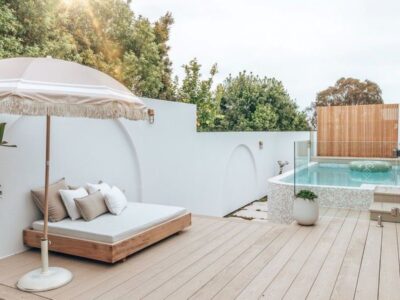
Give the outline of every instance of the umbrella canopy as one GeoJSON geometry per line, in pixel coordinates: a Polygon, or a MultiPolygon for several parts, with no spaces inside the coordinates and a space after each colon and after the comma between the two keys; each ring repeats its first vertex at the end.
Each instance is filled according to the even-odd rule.
{"type": "Polygon", "coordinates": [[[0,113],[7,113],[23,115],[44,115],[109,119],[124,118],[134,120],[141,120],[147,118],[147,109],[141,100],[130,92],[126,87],[111,77],[95,69],[72,62],[49,58],[32,58],[20,57],[0,60],[0,113]]]}

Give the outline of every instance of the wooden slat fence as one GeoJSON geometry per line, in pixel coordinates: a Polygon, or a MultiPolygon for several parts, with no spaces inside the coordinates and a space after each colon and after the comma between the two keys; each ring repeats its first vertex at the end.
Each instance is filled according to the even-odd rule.
{"type": "Polygon", "coordinates": [[[360,157],[395,157],[394,149],[397,149],[398,143],[398,116],[399,104],[378,104],[373,105],[336,106],[322,107],[317,107],[317,150],[318,156],[360,157]]]}

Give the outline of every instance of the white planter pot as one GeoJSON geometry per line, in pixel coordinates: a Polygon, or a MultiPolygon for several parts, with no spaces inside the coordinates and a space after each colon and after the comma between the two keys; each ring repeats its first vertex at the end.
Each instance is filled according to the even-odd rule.
{"type": "Polygon", "coordinates": [[[299,198],[295,198],[294,202],[293,211],[293,216],[297,223],[301,225],[313,225],[318,220],[319,216],[319,206],[317,200],[312,201],[299,198]]]}

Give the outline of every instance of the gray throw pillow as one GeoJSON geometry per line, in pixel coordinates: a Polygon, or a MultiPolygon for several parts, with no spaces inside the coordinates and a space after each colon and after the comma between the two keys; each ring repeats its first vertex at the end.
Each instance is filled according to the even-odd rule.
{"type": "MultiPolygon", "coordinates": [[[[68,189],[65,183],[65,179],[64,178],[60,180],[50,185],[49,184],[48,197],[48,202],[49,222],[55,222],[60,221],[68,216],[68,215],[58,190],[64,189],[68,189]]],[[[31,191],[32,198],[39,210],[44,214],[45,188],[40,188],[32,190],[31,191]]]]}
{"type": "Polygon", "coordinates": [[[87,196],[80,198],[76,198],[74,199],[79,211],[82,216],[86,221],[90,221],[99,216],[103,214],[108,212],[103,195],[100,191],[97,191],[97,192],[90,194],[87,196]]]}

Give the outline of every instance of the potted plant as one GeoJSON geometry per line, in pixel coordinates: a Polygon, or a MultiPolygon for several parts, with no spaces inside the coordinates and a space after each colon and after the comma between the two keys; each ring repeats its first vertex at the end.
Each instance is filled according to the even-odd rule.
{"type": "Polygon", "coordinates": [[[312,225],[318,220],[319,214],[319,206],[317,200],[316,202],[317,195],[313,192],[309,190],[302,190],[297,193],[294,201],[293,212],[293,216],[295,220],[296,220],[298,224],[307,226],[312,225]]]}

